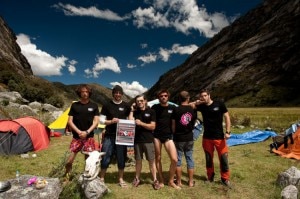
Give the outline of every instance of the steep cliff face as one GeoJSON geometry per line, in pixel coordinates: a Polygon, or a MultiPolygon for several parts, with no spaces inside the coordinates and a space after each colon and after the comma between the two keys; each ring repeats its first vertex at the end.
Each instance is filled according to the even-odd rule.
{"type": "Polygon", "coordinates": [[[33,74],[31,68],[31,67],[26,58],[21,54],[21,50],[19,46],[16,42],[16,37],[12,30],[10,29],[1,16],[0,17],[0,67],[2,70],[8,68],[9,68],[14,71],[23,76],[27,75],[31,75],[33,74]]]}
{"type": "Polygon", "coordinates": [[[224,29],[204,45],[197,50],[181,65],[171,70],[159,78],[159,81],[148,91],[148,97],[153,98],[158,90],[162,88],[168,88],[172,95],[172,100],[176,101],[175,96],[182,90],[188,90],[194,98],[201,88],[208,88],[212,90],[212,97],[224,99],[230,106],[287,106],[300,105],[300,90],[298,85],[300,74],[299,66],[300,60],[299,41],[300,31],[300,4],[299,0],[290,1],[278,0],[266,0],[264,3],[246,14],[224,29]]]}

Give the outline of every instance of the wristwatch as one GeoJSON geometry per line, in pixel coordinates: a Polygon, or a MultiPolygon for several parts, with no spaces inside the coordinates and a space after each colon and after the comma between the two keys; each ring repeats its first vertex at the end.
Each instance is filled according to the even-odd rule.
{"type": "Polygon", "coordinates": [[[225,133],[230,135],[232,133],[229,131],[225,131],[227,132],[225,133]]]}

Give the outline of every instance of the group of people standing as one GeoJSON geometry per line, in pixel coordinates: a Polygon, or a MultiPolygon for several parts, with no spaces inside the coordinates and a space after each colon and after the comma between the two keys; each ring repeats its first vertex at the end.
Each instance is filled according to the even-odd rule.
{"type": "Polygon", "coordinates": [[[194,124],[197,118],[197,110],[202,113],[204,129],[202,145],[205,153],[207,177],[207,182],[213,182],[215,173],[213,160],[214,150],[217,151],[220,163],[221,182],[230,188],[230,176],[228,160],[228,148],[225,141],[230,137],[230,119],[228,111],[225,105],[222,101],[213,101],[210,97],[210,92],[204,89],[199,92],[199,99],[195,101],[191,102],[189,93],[185,91],[180,92],[178,96],[179,106],[169,104],[170,93],[165,89],[158,91],[157,96],[159,103],[150,107],[148,106],[146,96],[142,94],[135,97],[132,105],[122,101],[123,91],[122,86],[116,85],[112,90],[113,99],[103,106],[100,113],[96,104],[88,100],[92,93],[91,88],[87,85],[80,85],[76,91],[81,100],[72,104],[69,114],[68,124],[72,130],[73,138],[70,145],[71,154],[66,165],[66,173],[70,172],[76,155],[80,150],[89,151],[95,150],[95,143],[93,139],[94,131],[99,122],[106,125],[102,143],[101,151],[107,153],[102,158],[101,163],[100,180],[104,181],[106,172],[114,154],[117,160],[118,174],[118,183],[123,188],[128,186],[124,179],[124,171],[127,154],[127,146],[116,144],[116,132],[119,119],[125,119],[134,120],[135,124],[134,152],[136,173],[132,184],[135,188],[140,185],[141,181],[142,162],[144,153],[149,166],[153,181],[153,188],[157,190],[164,187],[165,183],[163,174],[162,161],[162,147],[164,146],[170,160],[168,184],[171,188],[179,189],[183,186],[182,179],[182,160],[184,155],[187,164],[188,186],[192,187],[196,184],[193,178],[195,165],[193,155],[194,144],[193,135],[194,124]],[[225,134],[223,128],[223,117],[225,120],[225,134]]]}

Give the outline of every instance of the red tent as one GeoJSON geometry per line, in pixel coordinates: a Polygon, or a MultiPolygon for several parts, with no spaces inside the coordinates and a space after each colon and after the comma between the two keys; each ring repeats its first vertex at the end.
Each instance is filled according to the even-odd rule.
{"type": "Polygon", "coordinates": [[[5,155],[14,154],[19,154],[26,153],[30,151],[38,151],[47,148],[50,142],[50,129],[37,119],[32,117],[25,117],[12,120],[0,120],[0,154],[7,154],[5,155]]]}

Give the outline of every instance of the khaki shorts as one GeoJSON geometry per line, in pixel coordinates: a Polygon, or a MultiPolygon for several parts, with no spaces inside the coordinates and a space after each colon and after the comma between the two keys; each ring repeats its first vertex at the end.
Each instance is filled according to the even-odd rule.
{"type": "Polygon", "coordinates": [[[135,161],[136,160],[142,160],[143,158],[143,153],[145,153],[146,159],[146,160],[150,161],[155,159],[155,154],[154,143],[136,143],[134,146],[135,161]]]}

